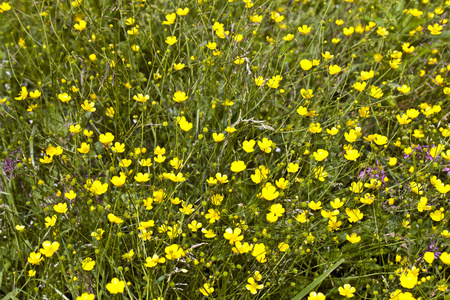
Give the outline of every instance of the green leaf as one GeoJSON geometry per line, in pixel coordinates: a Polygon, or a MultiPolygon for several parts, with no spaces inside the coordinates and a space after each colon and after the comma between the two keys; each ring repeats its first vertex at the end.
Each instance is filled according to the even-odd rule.
{"type": "Polygon", "coordinates": [[[19,294],[18,293],[18,289],[16,289],[6,295],[3,299],[4,300],[12,299],[14,300],[18,299],[15,295],[19,294]]]}
{"type": "Polygon", "coordinates": [[[320,276],[310,284],[292,299],[293,300],[300,300],[307,296],[314,288],[318,285],[334,270],[341,264],[346,260],[342,259],[337,262],[328,270],[320,276]]]}

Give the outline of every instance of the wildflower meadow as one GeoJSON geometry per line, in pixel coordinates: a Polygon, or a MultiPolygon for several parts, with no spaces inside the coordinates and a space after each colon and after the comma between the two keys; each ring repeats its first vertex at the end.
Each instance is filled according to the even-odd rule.
{"type": "Polygon", "coordinates": [[[53,0],[10,0],[0,3],[0,299],[55,299],[76,300],[111,299],[179,300],[184,299],[288,299],[297,300],[382,299],[403,300],[450,299],[450,105],[450,0],[53,0]]]}

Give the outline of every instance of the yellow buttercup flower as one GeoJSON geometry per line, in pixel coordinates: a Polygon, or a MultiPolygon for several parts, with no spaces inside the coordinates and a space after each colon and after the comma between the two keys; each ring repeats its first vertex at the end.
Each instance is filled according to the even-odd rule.
{"type": "Polygon", "coordinates": [[[74,29],[78,31],[82,31],[85,30],[87,24],[84,20],[80,20],[77,24],[74,25],[74,29]]]}
{"type": "Polygon", "coordinates": [[[172,99],[176,102],[180,103],[188,99],[188,97],[185,92],[177,91],[176,93],[175,91],[174,97],[172,99]]]}
{"type": "Polygon", "coordinates": [[[244,171],[246,168],[246,166],[244,162],[242,161],[233,161],[230,168],[232,172],[238,173],[244,171]]]}
{"type": "Polygon", "coordinates": [[[341,71],[341,67],[340,67],[337,65],[331,65],[333,66],[329,66],[328,71],[331,75],[337,74],[341,71]]]}
{"type": "Polygon", "coordinates": [[[306,25],[303,25],[299,27],[298,26],[298,30],[302,35],[306,35],[310,33],[311,31],[311,27],[310,27],[306,25]]]}
{"type": "Polygon", "coordinates": [[[106,286],[106,289],[112,294],[114,294],[123,293],[125,288],[125,282],[123,281],[121,281],[117,278],[113,278],[110,283],[109,282],[106,286]]]}
{"type": "Polygon", "coordinates": [[[82,262],[82,269],[86,271],[91,271],[94,267],[96,263],[93,259],[88,257],[89,258],[85,258],[82,262]]]}
{"type": "Polygon", "coordinates": [[[167,37],[165,42],[170,45],[170,46],[175,44],[176,42],[177,44],[177,40],[176,36],[171,36],[167,37]]]}

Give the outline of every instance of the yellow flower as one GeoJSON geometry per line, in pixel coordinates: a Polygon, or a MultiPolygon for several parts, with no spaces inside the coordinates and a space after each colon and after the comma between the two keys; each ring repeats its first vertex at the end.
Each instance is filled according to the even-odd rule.
{"type": "Polygon", "coordinates": [[[278,12],[274,11],[272,11],[271,14],[271,18],[277,23],[281,22],[282,20],[283,22],[284,16],[280,15],[278,12]]]}
{"type": "Polygon", "coordinates": [[[189,12],[189,8],[185,7],[187,8],[181,9],[183,8],[178,8],[176,12],[176,14],[180,16],[184,16],[188,14],[189,12]]]}
{"type": "Polygon", "coordinates": [[[257,283],[253,277],[251,277],[247,279],[248,283],[247,285],[246,283],[246,289],[250,291],[252,295],[257,293],[259,289],[263,289],[264,287],[264,285],[260,284],[257,283]]]}
{"type": "Polygon", "coordinates": [[[113,176],[110,180],[113,185],[117,187],[120,187],[125,184],[126,180],[126,177],[124,173],[122,172],[120,172],[120,177],[118,176],[113,176]]]}
{"type": "Polygon", "coordinates": [[[87,100],[85,100],[83,104],[81,104],[82,109],[89,112],[94,112],[96,111],[95,104],[94,102],[90,102],[87,100]]]}
{"type": "Polygon", "coordinates": [[[236,132],[238,130],[236,128],[228,126],[229,127],[225,128],[225,132],[226,131],[231,134],[232,133],[236,132]]]}
{"type": "Polygon", "coordinates": [[[334,200],[330,202],[331,206],[335,209],[338,209],[344,205],[344,202],[342,201],[340,200],[342,199],[336,198],[334,200]]]}
{"type": "Polygon", "coordinates": [[[39,265],[41,261],[45,260],[44,259],[41,255],[41,253],[39,253],[31,252],[28,257],[27,259],[29,263],[35,265],[39,265]]]}
{"type": "Polygon", "coordinates": [[[317,151],[313,153],[313,155],[316,161],[322,161],[326,158],[328,157],[329,153],[329,152],[323,149],[318,149],[317,151]]]}
{"type": "Polygon", "coordinates": [[[250,141],[245,140],[243,143],[242,148],[245,152],[250,153],[254,151],[254,147],[256,143],[254,140],[248,140],[250,141]]]}
{"type": "Polygon", "coordinates": [[[294,37],[294,35],[292,34],[287,34],[287,35],[283,37],[283,40],[287,41],[287,42],[292,40],[294,37]]]}
{"type": "Polygon", "coordinates": [[[374,71],[372,70],[368,71],[361,71],[360,79],[361,81],[365,81],[374,77],[374,71]]]}
{"type": "Polygon", "coordinates": [[[224,235],[223,233],[224,238],[228,240],[231,245],[233,245],[235,242],[243,240],[244,236],[242,235],[241,234],[242,230],[239,228],[235,228],[234,230],[231,228],[227,228],[225,231],[224,235]]]}
{"type": "Polygon", "coordinates": [[[299,107],[297,110],[297,113],[301,116],[306,116],[308,113],[308,111],[306,107],[300,106],[299,107]]]}
{"type": "Polygon", "coordinates": [[[325,300],[326,298],[326,297],[323,293],[311,292],[308,297],[307,300],[325,300]]]}
{"type": "Polygon", "coordinates": [[[408,289],[412,289],[417,285],[418,279],[418,271],[416,271],[408,270],[408,271],[403,273],[400,277],[400,282],[401,286],[408,289]]]}
{"type": "Polygon", "coordinates": [[[340,42],[340,39],[336,38],[333,38],[332,41],[332,43],[336,45],[337,44],[340,42]]]}
{"type": "Polygon", "coordinates": [[[71,100],[71,96],[70,96],[66,93],[61,93],[63,94],[58,94],[58,98],[60,101],[65,103],[71,100]]]}
{"type": "Polygon", "coordinates": [[[384,95],[381,89],[381,88],[374,86],[372,86],[370,91],[370,95],[375,98],[378,99],[384,95]]]}
{"type": "Polygon", "coordinates": [[[346,284],[342,287],[339,287],[339,294],[348,298],[350,298],[354,297],[354,293],[356,292],[356,288],[351,286],[350,284],[346,284]]]}
{"type": "Polygon", "coordinates": [[[82,266],[83,270],[87,271],[91,271],[94,267],[96,263],[95,262],[95,261],[88,257],[89,258],[85,258],[82,262],[82,266]]]}
{"type": "Polygon", "coordinates": [[[277,188],[270,183],[266,183],[266,184],[262,190],[261,194],[263,198],[269,201],[276,199],[279,196],[279,192],[275,190],[277,188]]]}
{"type": "Polygon", "coordinates": [[[440,35],[442,32],[443,27],[437,23],[432,26],[433,25],[428,25],[427,29],[430,31],[431,35],[440,35]]]}
{"type": "Polygon", "coordinates": [[[129,18],[127,18],[125,22],[126,25],[130,26],[135,24],[135,19],[131,17],[129,18]]]}
{"type": "Polygon", "coordinates": [[[405,114],[402,114],[401,116],[397,114],[396,119],[397,117],[398,122],[402,125],[404,125],[409,124],[412,120],[408,118],[409,117],[405,114]]]}
{"type": "Polygon", "coordinates": [[[255,258],[257,260],[261,263],[265,263],[267,261],[266,256],[266,249],[264,243],[258,243],[253,246],[252,254],[255,258]]]}
{"type": "Polygon", "coordinates": [[[154,157],[154,161],[158,163],[161,163],[165,161],[166,160],[166,156],[160,155],[156,156],[158,157],[154,157]]]}
{"type": "Polygon", "coordinates": [[[328,178],[328,173],[324,171],[324,167],[322,166],[317,166],[319,167],[315,167],[313,171],[314,173],[315,178],[322,182],[324,181],[327,176],[328,178]]]}
{"type": "Polygon", "coordinates": [[[173,99],[176,102],[180,103],[188,99],[188,97],[185,92],[184,92],[179,91],[175,92],[173,99]]]}
{"type": "Polygon", "coordinates": [[[397,90],[403,94],[409,93],[408,92],[412,89],[406,85],[402,85],[402,86],[397,88],[397,90]]]}
{"type": "Polygon", "coordinates": [[[181,63],[174,63],[173,68],[178,71],[178,70],[182,70],[185,66],[185,64],[181,63]]]}
{"type": "Polygon", "coordinates": [[[78,31],[82,31],[86,28],[86,24],[87,24],[84,20],[80,20],[79,22],[74,25],[74,29],[78,31]]]}
{"type": "Polygon", "coordinates": [[[68,209],[67,208],[67,204],[65,203],[58,203],[58,204],[53,206],[53,208],[56,212],[61,213],[66,213],[68,209]]]}
{"type": "Polygon", "coordinates": [[[147,267],[151,268],[156,266],[159,262],[161,264],[165,263],[166,259],[164,257],[160,257],[156,254],[155,254],[151,257],[147,257],[144,266],[147,267]]]}
{"type": "Polygon", "coordinates": [[[310,27],[306,25],[303,25],[297,28],[299,32],[303,35],[306,35],[310,33],[311,31],[311,27],[310,27]]]}
{"type": "Polygon", "coordinates": [[[86,143],[83,142],[80,147],[81,148],[77,148],[77,151],[84,154],[88,153],[90,150],[90,145],[86,143]]]}
{"type": "Polygon", "coordinates": [[[254,15],[250,15],[249,18],[253,23],[260,23],[262,21],[263,17],[264,16],[260,15],[252,14],[254,15]]]}
{"type": "Polygon", "coordinates": [[[27,98],[28,94],[27,88],[24,86],[22,86],[18,96],[19,97],[15,97],[14,99],[19,100],[25,100],[27,98]]]}
{"type": "Polygon", "coordinates": [[[439,257],[442,262],[447,265],[450,265],[450,256],[447,252],[443,252],[440,256],[441,257],[439,257]]]}
{"type": "Polygon", "coordinates": [[[426,252],[423,257],[424,257],[424,260],[429,264],[431,264],[434,260],[435,259],[434,252],[426,252]]]}
{"type": "Polygon", "coordinates": [[[377,135],[374,141],[377,145],[385,145],[387,142],[388,138],[385,136],[384,136],[377,134],[377,135]]]}
{"type": "MultiPolygon", "coordinates": [[[[133,258],[134,254],[135,254],[133,249],[130,250],[130,251],[122,255],[122,259],[127,261],[131,261],[133,258]]],[[[141,222],[141,224],[144,223],[146,222],[141,222]]]]}
{"type": "Polygon", "coordinates": [[[346,238],[346,239],[353,244],[360,242],[361,239],[362,238],[355,233],[352,233],[350,237],[347,233],[346,238]]]}
{"type": "Polygon", "coordinates": [[[106,114],[105,112],[106,116],[113,118],[112,117],[114,116],[115,112],[113,107],[110,107],[106,109],[106,114]]]}
{"type": "Polygon", "coordinates": [[[304,70],[306,71],[312,68],[313,65],[311,61],[306,59],[302,59],[300,62],[300,67],[304,70]]]}
{"type": "Polygon", "coordinates": [[[114,146],[111,147],[111,148],[113,152],[122,153],[125,151],[125,144],[123,143],[115,142],[114,146]]]}
{"type": "Polygon", "coordinates": [[[111,213],[109,213],[107,217],[108,217],[108,220],[112,223],[119,224],[123,223],[123,219],[122,219],[119,217],[118,217],[111,213]]]}
{"type": "Polygon", "coordinates": [[[239,42],[242,41],[243,37],[243,35],[241,34],[236,34],[233,38],[233,39],[235,42],[239,42]]]}
{"type": "Polygon", "coordinates": [[[312,210],[318,210],[322,209],[321,202],[322,201],[314,202],[316,201],[312,201],[308,203],[308,207],[312,210]]]}
{"type": "Polygon", "coordinates": [[[69,130],[70,132],[75,134],[80,132],[81,130],[81,126],[78,124],[74,125],[70,125],[69,130]]]}
{"type": "Polygon", "coordinates": [[[270,153],[272,150],[272,146],[273,142],[270,140],[264,137],[262,141],[258,141],[258,145],[260,149],[266,153],[270,153]]]}
{"type": "Polygon", "coordinates": [[[378,27],[377,31],[376,31],[378,35],[382,36],[383,37],[388,35],[389,33],[389,32],[385,27],[379,26],[381,27],[378,27]]]}
{"type": "Polygon", "coordinates": [[[65,193],[65,197],[69,199],[69,200],[73,200],[76,196],[76,193],[72,190],[71,189],[69,193],[65,193]]]}
{"type": "Polygon", "coordinates": [[[171,260],[179,259],[180,258],[185,256],[185,252],[180,246],[176,244],[172,244],[172,245],[166,247],[165,250],[166,255],[166,259],[171,260]]]}
{"type": "Polygon", "coordinates": [[[46,222],[45,224],[46,228],[54,226],[56,224],[57,216],[55,215],[51,216],[53,217],[49,217],[49,216],[45,218],[45,222],[46,222]]]}
{"type": "Polygon", "coordinates": [[[100,228],[98,229],[94,232],[91,233],[91,237],[92,235],[95,239],[96,237],[96,240],[100,240],[105,231],[102,229],[100,228]]]}
{"type": "Polygon", "coordinates": [[[430,216],[433,221],[439,222],[443,220],[444,218],[444,213],[442,211],[438,210],[434,211],[436,212],[432,212],[431,211],[430,216]]]}
{"type": "Polygon", "coordinates": [[[360,92],[364,90],[366,86],[366,82],[355,82],[357,83],[353,84],[353,88],[360,92]]]}
{"type": "Polygon", "coordinates": [[[344,156],[347,160],[354,161],[360,156],[360,154],[358,150],[354,149],[352,150],[347,150],[345,155],[344,156]]]}
{"type": "Polygon", "coordinates": [[[108,188],[108,184],[106,183],[102,184],[99,180],[95,180],[92,184],[89,190],[96,195],[100,195],[106,192],[108,188]]]}
{"type": "Polygon", "coordinates": [[[330,60],[330,59],[334,58],[334,54],[333,56],[329,51],[324,52],[326,53],[321,53],[322,57],[326,60],[330,60]]]}
{"type": "Polygon", "coordinates": [[[11,8],[10,4],[6,2],[4,2],[0,4],[0,13],[2,13],[10,10],[11,8]]]}
{"type": "Polygon", "coordinates": [[[346,209],[346,213],[348,217],[349,222],[354,223],[362,219],[364,215],[360,211],[359,209],[351,209],[347,207],[346,209]]]}
{"type": "Polygon", "coordinates": [[[114,139],[114,135],[112,133],[108,132],[106,134],[102,134],[99,136],[99,140],[102,144],[107,145],[111,144],[114,139]]]}
{"type": "MultiPolygon", "coordinates": [[[[95,296],[94,294],[90,294],[86,292],[84,293],[80,296],[77,297],[76,300],[95,300],[95,296]]],[[[80,1],[82,0],[78,0],[76,1],[80,1]]]]}
{"type": "Polygon", "coordinates": [[[299,165],[294,163],[289,163],[289,164],[287,168],[287,172],[290,173],[296,173],[298,171],[299,167],[299,165]]]}
{"type": "Polygon", "coordinates": [[[222,133],[216,134],[218,133],[213,133],[213,138],[215,142],[220,142],[224,140],[225,138],[224,134],[222,133]]]}
{"type": "Polygon", "coordinates": [[[128,35],[134,36],[132,35],[138,35],[139,33],[139,27],[137,24],[136,26],[132,28],[129,30],[127,30],[128,35]]]}
{"type": "Polygon", "coordinates": [[[106,285],[106,289],[112,294],[113,294],[124,293],[125,283],[124,281],[121,281],[117,278],[113,278],[111,281],[111,282],[106,285]]]}
{"type": "Polygon", "coordinates": [[[390,157],[388,163],[390,166],[395,166],[397,163],[397,158],[395,157],[390,157]]]}
{"type": "Polygon", "coordinates": [[[431,156],[434,158],[436,158],[439,153],[443,150],[444,146],[440,144],[436,147],[437,146],[434,146],[429,150],[430,157],[431,156]]]}
{"type": "Polygon", "coordinates": [[[40,249],[40,253],[45,255],[47,257],[51,257],[59,248],[60,244],[57,242],[44,241],[42,245],[43,248],[40,249]]]}
{"type": "Polygon", "coordinates": [[[214,288],[209,284],[211,283],[205,283],[199,290],[204,296],[208,296],[212,294],[214,292],[214,288]]]}
{"type": "Polygon", "coordinates": [[[177,41],[177,40],[176,36],[170,36],[168,37],[167,37],[165,42],[171,46],[172,45],[176,43],[177,41]]]}
{"type": "Polygon", "coordinates": [[[223,200],[224,197],[223,196],[219,194],[214,194],[216,195],[211,196],[211,202],[215,205],[220,205],[223,200]]]}
{"type": "Polygon", "coordinates": [[[309,131],[313,133],[320,133],[322,130],[320,123],[311,123],[309,126],[309,131]]]}
{"type": "Polygon", "coordinates": [[[343,31],[344,35],[349,36],[351,36],[354,32],[354,27],[350,27],[348,28],[344,28],[343,31]]]}
{"type": "Polygon", "coordinates": [[[173,14],[167,14],[165,17],[167,21],[163,21],[162,24],[165,25],[170,25],[174,24],[176,17],[176,13],[171,13],[173,14]]]}
{"type": "Polygon", "coordinates": [[[313,97],[313,91],[312,89],[304,90],[306,89],[301,89],[300,92],[301,96],[305,99],[309,99],[313,97]]]}
{"type": "Polygon", "coordinates": [[[335,127],[331,128],[333,129],[326,129],[327,133],[333,136],[337,134],[339,130],[335,127]]]}
{"type": "Polygon", "coordinates": [[[149,99],[149,95],[145,95],[145,97],[143,94],[139,93],[139,94],[133,96],[133,99],[139,102],[144,103],[149,99]]]}
{"type": "Polygon", "coordinates": [[[35,99],[39,98],[41,96],[41,92],[39,90],[35,90],[29,93],[30,98],[35,99]]]}
{"type": "Polygon", "coordinates": [[[339,73],[341,71],[341,67],[340,67],[337,65],[331,65],[333,66],[329,66],[328,70],[331,75],[332,75],[339,73]]]}
{"type": "Polygon", "coordinates": [[[242,161],[236,161],[232,162],[230,169],[233,172],[238,173],[245,170],[246,168],[246,166],[244,162],[242,161]]]}
{"type": "Polygon", "coordinates": [[[139,172],[134,178],[137,182],[141,183],[146,182],[150,180],[149,175],[148,173],[142,174],[144,173],[139,172]]]}
{"type": "Polygon", "coordinates": [[[238,56],[234,61],[234,63],[238,65],[243,64],[243,63],[245,60],[245,58],[242,58],[238,56]]]}

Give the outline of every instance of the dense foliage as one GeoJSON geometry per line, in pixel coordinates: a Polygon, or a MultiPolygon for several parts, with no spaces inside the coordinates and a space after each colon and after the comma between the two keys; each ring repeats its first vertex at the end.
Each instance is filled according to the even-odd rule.
{"type": "Polygon", "coordinates": [[[21,0],[0,3],[0,179],[0,296],[4,299],[293,299],[297,294],[310,300],[337,299],[444,299],[448,293],[450,256],[450,201],[450,146],[449,139],[450,61],[448,19],[450,1],[290,0],[107,1],[103,0],[45,1],[21,0]]]}

